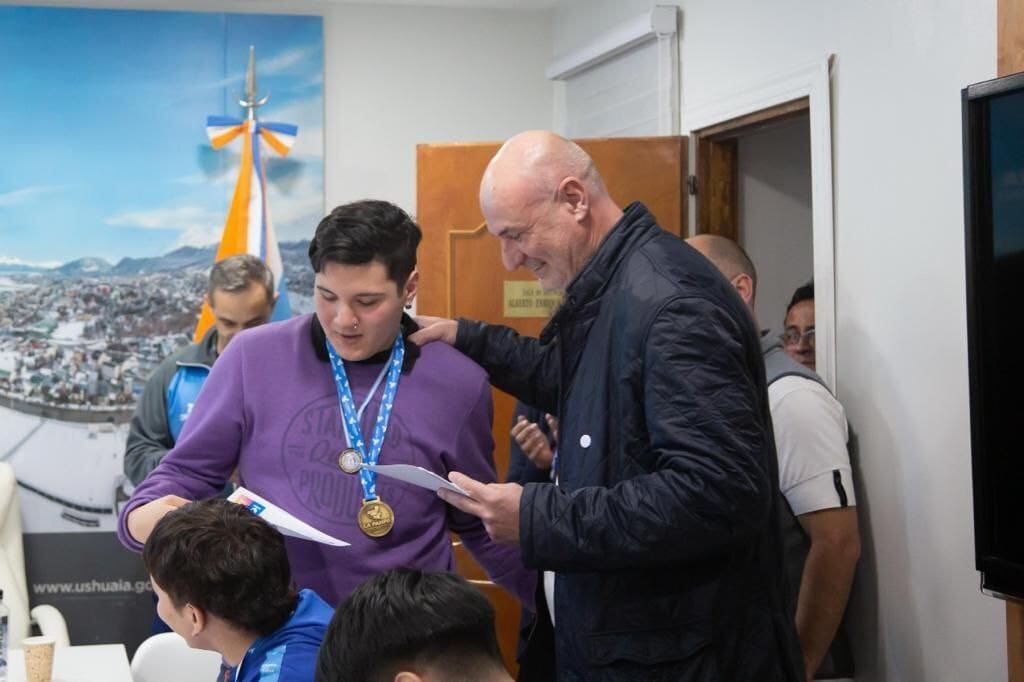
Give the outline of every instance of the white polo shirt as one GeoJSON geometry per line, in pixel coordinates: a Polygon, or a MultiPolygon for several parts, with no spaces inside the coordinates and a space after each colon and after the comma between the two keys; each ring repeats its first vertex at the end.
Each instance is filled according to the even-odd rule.
{"type": "Polygon", "coordinates": [[[823,385],[801,376],[791,375],[780,378],[768,386],[768,395],[776,442],[781,490],[796,516],[825,509],[856,505],[849,455],[847,450],[848,426],[843,407],[823,385]]]}

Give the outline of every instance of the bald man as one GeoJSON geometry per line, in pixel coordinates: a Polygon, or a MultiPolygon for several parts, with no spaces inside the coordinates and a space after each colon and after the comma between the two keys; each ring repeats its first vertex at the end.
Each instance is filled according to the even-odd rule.
{"type": "MultiPolygon", "coordinates": [[[[847,449],[848,428],[843,408],[816,373],[796,362],[783,349],[778,336],[766,333],[760,341],[765,362],[769,401],[779,462],[780,490],[784,498],[780,505],[780,521],[786,548],[788,593],[809,679],[839,679],[853,676],[853,663],[843,619],[860,551],[860,542],[850,461],[847,449]]],[[[686,241],[711,261],[740,294],[755,324],[756,268],[744,250],[733,241],[716,235],[698,235],[686,241]]]]}
{"type": "Polygon", "coordinates": [[[564,302],[538,339],[520,337],[509,328],[466,320],[423,319],[415,343],[443,339],[486,368],[493,385],[560,419],[559,450],[554,483],[482,484],[455,473],[450,476],[470,497],[439,492],[448,503],[480,517],[495,541],[519,544],[526,565],[545,572],[545,590],[554,625],[557,680],[790,681],[803,679],[799,646],[784,599],[780,532],[773,520],[778,502],[776,461],[757,331],[740,298],[704,257],[658,226],[653,215],[638,202],[621,209],[614,203],[590,157],[574,143],[547,132],[527,132],[510,139],[490,162],[481,185],[480,202],[490,233],[499,239],[507,269],[529,268],[547,290],[565,289],[564,302]]]}

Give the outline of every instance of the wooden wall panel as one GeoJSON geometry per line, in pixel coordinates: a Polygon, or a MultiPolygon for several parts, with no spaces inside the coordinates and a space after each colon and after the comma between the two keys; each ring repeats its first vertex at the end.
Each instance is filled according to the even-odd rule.
{"type": "Polygon", "coordinates": [[[1024,0],[998,0],[997,11],[997,71],[1000,76],[1008,75],[1024,71],[1024,0]]]}
{"type": "Polygon", "coordinates": [[[423,315],[448,316],[448,232],[452,230],[473,230],[483,222],[478,199],[479,182],[488,163],[501,145],[494,143],[469,144],[417,145],[417,221],[424,233],[417,260],[421,278],[416,310],[423,315]]]}
{"type": "Polygon", "coordinates": [[[697,198],[697,234],[716,234],[735,241],[739,241],[738,194],[738,144],[735,138],[717,140],[700,137],[697,142],[698,168],[697,198]]]}

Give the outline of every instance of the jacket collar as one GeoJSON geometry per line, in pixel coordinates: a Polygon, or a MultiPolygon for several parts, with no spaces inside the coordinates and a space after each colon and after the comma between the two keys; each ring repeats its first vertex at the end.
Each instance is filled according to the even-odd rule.
{"type": "MultiPolygon", "coordinates": [[[[408,373],[412,368],[421,351],[418,345],[407,340],[409,336],[420,328],[409,315],[403,313],[400,325],[402,334],[405,344],[405,359],[403,363],[403,373],[408,373]]],[[[310,324],[310,335],[312,346],[318,360],[329,364],[330,360],[326,347],[326,335],[316,315],[312,313],[310,324]]],[[[380,364],[386,361],[390,356],[390,348],[364,360],[356,362],[360,364],[380,364]]]]}
{"type": "Polygon", "coordinates": [[[218,356],[217,349],[218,335],[215,327],[211,327],[205,334],[199,342],[192,345],[177,361],[176,365],[199,365],[207,367],[212,367],[218,356]]]}
{"type": "Polygon", "coordinates": [[[763,355],[767,355],[771,351],[776,348],[782,349],[782,343],[777,334],[770,330],[762,330],[760,338],[761,349],[763,355]]]}
{"type": "Polygon", "coordinates": [[[652,230],[657,228],[656,219],[641,202],[634,202],[627,206],[621,218],[600,243],[597,250],[567,286],[564,301],[541,334],[541,340],[551,339],[560,323],[573,318],[589,302],[600,297],[614,272],[636,244],[649,237],[652,230]]]}

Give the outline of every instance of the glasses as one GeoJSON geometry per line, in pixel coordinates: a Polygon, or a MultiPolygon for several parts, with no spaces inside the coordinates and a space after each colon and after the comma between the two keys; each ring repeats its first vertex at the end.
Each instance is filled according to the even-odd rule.
{"type": "Polygon", "coordinates": [[[794,346],[799,345],[805,338],[809,346],[815,346],[815,328],[811,327],[802,333],[797,328],[789,328],[779,337],[786,346],[794,346]]]}

